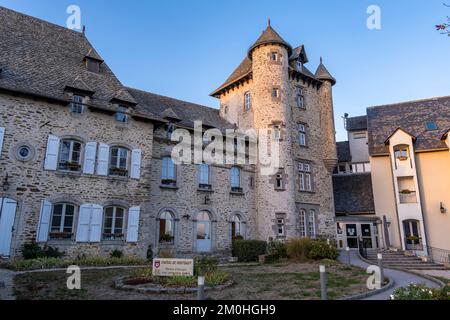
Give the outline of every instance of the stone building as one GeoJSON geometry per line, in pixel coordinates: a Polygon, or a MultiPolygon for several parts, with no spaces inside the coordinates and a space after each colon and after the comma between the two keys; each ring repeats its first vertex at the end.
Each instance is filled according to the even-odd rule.
{"type": "Polygon", "coordinates": [[[201,253],[228,254],[234,237],[265,240],[309,236],[334,236],[334,209],[331,173],[337,161],[334,133],[332,91],[335,80],[321,62],[315,75],[306,68],[308,59],[303,45],[293,48],[269,26],[249,50],[246,58],[223,85],[211,94],[221,100],[219,110],[127,87],[120,82],[83,34],[0,7],[0,156],[0,256],[18,256],[23,244],[34,241],[59,248],[71,256],[106,254],[117,248],[127,254],[145,256],[148,251],[168,250],[179,256],[201,253]],[[270,129],[271,137],[281,144],[280,168],[272,175],[262,175],[259,164],[175,164],[170,154],[177,143],[171,138],[176,128],[193,132],[196,121],[201,121],[204,129],[270,129]]]}

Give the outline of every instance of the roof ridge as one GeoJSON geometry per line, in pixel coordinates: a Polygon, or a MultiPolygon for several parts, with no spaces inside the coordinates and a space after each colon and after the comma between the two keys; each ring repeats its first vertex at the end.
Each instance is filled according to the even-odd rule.
{"type": "Polygon", "coordinates": [[[367,107],[367,109],[371,109],[376,108],[394,106],[398,106],[407,104],[423,102],[434,101],[438,100],[443,99],[449,98],[450,100],[450,95],[446,96],[435,96],[435,97],[419,99],[406,101],[394,103],[379,105],[371,106],[367,107]]]}
{"type": "Polygon", "coordinates": [[[219,109],[213,107],[202,105],[197,103],[179,99],[164,95],[147,91],[140,89],[127,86],[124,86],[126,89],[138,91],[143,93],[155,95],[160,97],[178,101],[180,102],[187,103],[201,107],[206,108],[217,111],[219,111],[219,109]]]}

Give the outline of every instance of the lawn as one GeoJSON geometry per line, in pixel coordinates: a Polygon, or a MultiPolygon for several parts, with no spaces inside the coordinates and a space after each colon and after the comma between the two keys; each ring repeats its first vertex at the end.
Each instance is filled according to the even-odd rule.
{"type": "MultiPolygon", "coordinates": [[[[296,299],[320,299],[319,264],[314,262],[306,263],[285,263],[267,265],[236,267],[226,267],[220,268],[231,274],[235,285],[222,291],[207,291],[207,297],[211,299],[228,299],[232,300],[261,299],[275,300],[296,299]]],[[[156,299],[195,299],[195,294],[178,295],[180,294],[149,295],[133,292],[117,290],[113,288],[114,279],[120,276],[136,274],[136,269],[110,269],[106,270],[88,270],[82,271],[81,280],[81,290],[68,290],[66,286],[67,274],[63,271],[26,273],[17,275],[15,279],[15,294],[17,299],[34,300],[54,300],[71,299],[82,300],[86,299],[93,300],[133,300],[156,299]]],[[[361,269],[336,263],[327,265],[328,284],[329,288],[328,293],[329,299],[337,299],[367,291],[365,283],[368,275],[361,269]]]]}

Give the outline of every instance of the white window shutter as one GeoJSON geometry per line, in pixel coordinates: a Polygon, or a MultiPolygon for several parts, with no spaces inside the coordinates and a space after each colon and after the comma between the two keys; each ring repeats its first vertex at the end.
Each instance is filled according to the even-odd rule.
{"type": "Polygon", "coordinates": [[[47,170],[55,170],[57,169],[57,165],[59,149],[60,139],[54,135],[50,135],[48,138],[46,153],[45,158],[44,169],[47,170]]]}
{"type": "Polygon", "coordinates": [[[49,201],[43,200],[41,204],[40,216],[39,221],[37,233],[37,242],[47,242],[49,233],[51,216],[52,209],[52,205],[49,201]]]}
{"type": "Polygon", "coordinates": [[[132,151],[131,164],[131,172],[130,177],[133,179],[140,179],[141,166],[142,150],[138,149],[136,149],[132,151]]]}
{"type": "Polygon", "coordinates": [[[97,174],[99,175],[106,176],[108,173],[109,153],[110,148],[107,144],[100,143],[99,148],[99,152],[97,162],[97,174]]]}
{"type": "Polygon", "coordinates": [[[3,145],[5,130],[5,128],[1,127],[0,128],[0,156],[1,154],[3,145]]]}
{"type": "Polygon", "coordinates": [[[85,149],[85,153],[83,171],[84,174],[90,174],[90,175],[94,174],[96,155],[97,147],[97,143],[95,142],[90,142],[86,144],[85,149]]]}
{"type": "Polygon", "coordinates": [[[140,207],[133,207],[129,209],[128,216],[127,241],[128,242],[137,242],[138,240],[139,221],[140,211],[140,207]]]}
{"type": "Polygon", "coordinates": [[[2,200],[0,197],[0,202],[3,206],[1,211],[0,228],[1,232],[0,233],[0,255],[5,256],[10,256],[11,245],[13,228],[16,214],[17,202],[11,199],[5,198],[2,200]]]}
{"type": "Polygon", "coordinates": [[[78,224],[76,238],[76,242],[89,242],[89,234],[91,218],[92,209],[93,205],[89,204],[85,204],[81,206],[80,207],[78,220],[78,224]]]}
{"type": "Polygon", "coordinates": [[[91,220],[90,227],[89,242],[100,242],[101,240],[102,231],[103,211],[103,207],[102,207],[98,205],[93,205],[92,207],[91,220]]]}

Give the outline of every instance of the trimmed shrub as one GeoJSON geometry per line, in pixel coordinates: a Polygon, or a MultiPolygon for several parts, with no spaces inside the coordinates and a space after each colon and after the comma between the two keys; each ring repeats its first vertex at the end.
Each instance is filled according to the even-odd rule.
{"type": "Polygon", "coordinates": [[[339,255],[339,253],[335,242],[331,241],[329,245],[326,240],[313,240],[311,244],[311,247],[309,251],[309,258],[315,260],[320,260],[325,259],[336,260],[339,255]]]}
{"type": "Polygon", "coordinates": [[[113,258],[119,258],[119,259],[123,257],[123,252],[120,250],[116,249],[114,250],[110,253],[110,257],[113,258]]]}
{"type": "Polygon", "coordinates": [[[233,242],[232,253],[234,257],[237,257],[239,262],[251,262],[258,261],[259,256],[266,254],[267,250],[267,244],[265,241],[253,240],[237,240],[233,242]]]}
{"type": "Polygon", "coordinates": [[[23,245],[21,251],[22,255],[25,260],[28,260],[42,258],[60,258],[65,254],[62,252],[60,252],[58,248],[54,248],[46,245],[43,247],[39,246],[36,242],[31,242],[23,245]]]}
{"type": "Polygon", "coordinates": [[[303,261],[308,259],[310,255],[310,253],[312,246],[312,240],[308,238],[299,238],[295,239],[291,239],[287,242],[286,247],[287,254],[290,259],[298,261],[303,261]]]}
{"type": "Polygon", "coordinates": [[[450,285],[443,288],[436,289],[434,288],[432,289],[423,284],[412,284],[407,287],[397,288],[391,296],[391,300],[450,300],[450,285]]]}
{"type": "Polygon", "coordinates": [[[272,263],[277,261],[281,259],[287,258],[286,245],[285,243],[280,241],[275,240],[271,240],[267,245],[267,255],[265,261],[267,263],[272,263]]]}
{"type": "Polygon", "coordinates": [[[194,260],[194,271],[195,275],[200,275],[214,272],[217,270],[219,262],[217,258],[213,257],[210,257],[205,256],[201,257],[196,257],[194,260]]]}

